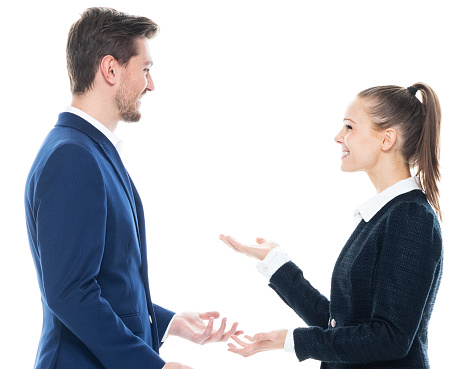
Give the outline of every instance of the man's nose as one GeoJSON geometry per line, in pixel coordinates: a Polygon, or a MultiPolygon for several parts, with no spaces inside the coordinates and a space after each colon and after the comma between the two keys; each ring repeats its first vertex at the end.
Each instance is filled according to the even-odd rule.
{"type": "Polygon", "coordinates": [[[149,72],[148,72],[146,76],[147,78],[147,85],[146,90],[149,91],[153,91],[154,89],[154,83],[152,78],[149,72]]]}

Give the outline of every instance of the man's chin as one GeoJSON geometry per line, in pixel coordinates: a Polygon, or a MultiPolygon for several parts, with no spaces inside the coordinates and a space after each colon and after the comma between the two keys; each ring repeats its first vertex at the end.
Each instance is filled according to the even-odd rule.
{"type": "Polygon", "coordinates": [[[134,111],[130,112],[126,112],[121,114],[121,121],[128,123],[135,123],[140,121],[141,117],[141,113],[138,111],[134,111]]]}

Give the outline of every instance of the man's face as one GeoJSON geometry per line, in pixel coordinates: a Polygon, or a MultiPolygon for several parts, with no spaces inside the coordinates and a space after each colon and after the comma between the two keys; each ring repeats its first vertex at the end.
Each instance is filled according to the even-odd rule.
{"type": "Polygon", "coordinates": [[[154,90],[154,85],[149,70],[153,63],[149,50],[147,37],[143,37],[136,40],[139,54],[131,58],[126,66],[122,70],[122,76],[120,85],[114,98],[114,102],[118,110],[120,116],[120,120],[127,122],[137,122],[141,119],[141,114],[139,110],[141,103],[140,99],[146,92],[154,90]]]}

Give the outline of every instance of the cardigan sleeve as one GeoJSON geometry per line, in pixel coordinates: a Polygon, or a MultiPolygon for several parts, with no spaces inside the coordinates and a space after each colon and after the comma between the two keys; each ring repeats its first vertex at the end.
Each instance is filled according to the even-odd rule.
{"type": "Polygon", "coordinates": [[[316,326],[326,328],[328,324],[329,316],[329,300],[311,285],[304,277],[302,272],[293,262],[289,261],[278,269],[271,278],[269,286],[279,295],[281,299],[297,313],[304,321],[308,326],[316,326]]]}
{"type": "Polygon", "coordinates": [[[437,285],[442,261],[442,245],[438,223],[434,213],[420,203],[412,202],[397,204],[389,213],[384,225],[380,240],[381,251],[375,267],[373,282],[372,314],[369,321],[362,324],[351,325],[325,329],[320,327],[297,328],[294,333],[296,355],[300,361],[311,358],[327,362],[356,363],[366,363],[378,361],[393,360],[405,357],[411,347],[424,313],[431,310],[429,297],[437,285]]]}

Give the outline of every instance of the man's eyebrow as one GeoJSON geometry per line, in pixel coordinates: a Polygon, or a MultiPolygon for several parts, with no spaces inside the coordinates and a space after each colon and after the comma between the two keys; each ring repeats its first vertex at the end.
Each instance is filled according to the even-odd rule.
{"type": "Polygon", "coordinates": [[[145,66],[150,67],[153,65],[153,61],[148,61],[144,63],[145,66]]]}

